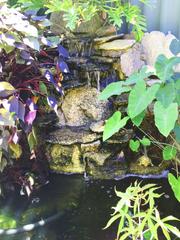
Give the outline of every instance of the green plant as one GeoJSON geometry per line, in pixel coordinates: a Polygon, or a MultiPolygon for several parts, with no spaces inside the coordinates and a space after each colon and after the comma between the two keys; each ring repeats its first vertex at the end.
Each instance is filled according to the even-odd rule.
{"type": "Polygon", "coordinates": [[[173,174],[169,173],[168,176],[168,180],[171,187],[177,200],[180,202],[180,176],[176,178],[173,174]]]}
{"type": "MultiPolygon", "coordinates": [[[[113,24],[117,27],[120,28],[123,22],[122,18],[125,18],[127,23],[133,26],[132,30],[135,34],[137,40],[140,40],[142,36],[144,31],[146,31],[146,22],[145,18],[141,13],[140,8],[136,5],[131,5],[131,1],[111,0],[112,1],[106,0],[88,0],[90,1],[82,0],[75,0],[77,1],[69,0],[43,0],[39,1],[33,0],[18,0],[21,5],[22,3],[25,8],[32,9],[36,9],[44,7],[48,7],[48,12],[63,12],[64,20],[67,21],[67,26],[70,30],[74,30],[77,25],[82,21],[88,21],[97,13],[103,12],[107,14],[107,20],[113,24]]],[[[149,0],[138,0],[145,4],[149,4],[149,0]]]]}
{"type": "Polygon", "coordinates": [[[155,204],[155,200],[163,195],[157,193],[156,190],[160,188],[155,184],[149,184],[142,186],[136,181],[135,183],[127,188],[125,192],[122,192],[115,190],[116,194],[120,199],[115,207],[113,207],[114,211],[112,215],[105,228],[105,229],[111,226],[115,221],[119,221],[116,240],[126,240],[124,239],[141,240],[158,240],[158,232],[159,228],[161,229],[165,239],[171,240],[170,232],[179,238],[180,236],[180,231],[175,227],[168,222],[171,221],[180,221],[180,220],[172,216],[169,216],[161,218],[160,214],[155,204]]]}
{"type": "Polygon", "coordinates": [[[169,160],[175,158],[177,152],[180,149],[178,141],[179,137],[179,126],[178,119],[179,113],[178,108],[180,104],[180,80],[179,76],[174,73],[174,68],[176,64],[180,63],[180,57],[173,57],[169,59],[164,56],[165,55],[160,55],[157,59],[154,71],[149,72],[146,66],[142,68],[139,72],[133,74],[125,81],[121,81],[112,83],[105,88],[100,95],[99,99],[104,100],[114,95],[119,95],[123,93],[128,93],[129,97],[128,98],[127,115],[123,119],[119,111],[115,112],[112,117],[107,120],[104,131],[103,136],[104,141],[110,137],[120,129],[125,126],[130,119],[132,123],[139,128],[148,111],[150,111],[149,106],[153,107],[153,111],[151,110],[152,114],[154,114],[154,121],[157,128],[162,135],[166,137],[170,136],[174,139],[172,134],[175,133],[176,139],[173,146],[169,146],[163,147],[163,144],[158,144],[163,148],[163,156],[165,160],[169,160]],[[153,85],[147,79],[152,75],[156,75],[158,78],[153,85]]]}
{"type": "MultiPolygon", "coordinates": [[[[13,162],[12,159],[19,159],[23,152],[22,144],[29,145],[29,151],[26,156],[30,158],[32,163],[36,162],[37,158],[37,141],[36,132],[34,127],[34,122],[39,112],[43,113],[43,107],[49,105],[56,113],[57,109],[57,102],[54,96],[55,89],[61,95],[62,93],[61,82],[63,78],[63,74],[69,71],[68,67],[64,60],[69,57],[67,50],[59,44],[61,38],[44,37],[44,31],[49,22],[45,16],[37,16],[35,12],[30,12],[23,15],[18,9],[10,8],[5,0],[0,0],[0,173],[8,166],[12,166],[13,162]],[[47,50],[49,51],[57,46],[57,60],[48,55],[47,50]],[[51,72],[51,68],[54,69],[55,78],[51,72]]],[[[24,184],[29,181],[25,173],[24,179],[17,174],[12,174],[17,177],[17,181],[23,180],[20,184],[24,184]]]]}

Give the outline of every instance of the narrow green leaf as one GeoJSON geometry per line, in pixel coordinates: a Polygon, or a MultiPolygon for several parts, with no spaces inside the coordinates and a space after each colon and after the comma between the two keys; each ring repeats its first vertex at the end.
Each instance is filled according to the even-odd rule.
{"type": "Polygon", "coordinates": [[[175,123],[178,117],[178,107],[177,103],[172,103],[166,108],[165,109],[161,103],[162,102],[157,101],[154,106],[155,124],[158,129],[159,129],[160,133],[164,135],[166,138],[170,133],[174,128],[175,124],[175,123]]]}
{"type": "Polygon", "coordinates": [[[168,174],[168,178],[169,184],[170,184],[175,196],[180,203],[180,177],[178,177],[178,180],[174,175],[170,173],[168,174]]]}

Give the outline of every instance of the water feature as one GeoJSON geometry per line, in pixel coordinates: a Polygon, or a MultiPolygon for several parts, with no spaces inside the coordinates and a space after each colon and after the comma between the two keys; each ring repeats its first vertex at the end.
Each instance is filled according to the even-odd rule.
{"type": "MultiPolygon", "coordinates": [[[[20,196],[19,192],[12,193],[5,198],[0,200],[1,214],[9,215],[17,220],[17,227],[21,227],[26,224],[33,223],[44,220],[46,224],[38,227],[31,231],[9,236],[0,236],[0,240],[115,240],[116,226],[115,226],[107,230],[102,230],[109,218],[112,212],[111,207],[117,203],[118,199],[115,195],[114,190],[114,185],[119,190],[123,191],[138,178],[126,178],[122,180],[114,181],[116,180],[91,180],[87,181],[80,175],[73,175],[72,176],[51,174],[49,179],[49,183],[36,191],[28,198],[25,196],[20,196]]],[[[157,203],[161,214],[165,216],[169,215],[173,215],[177,217],[180,211],[180,207],[178,203],[174,198],[166,178],[160,179],[151,179],[152,182],[158,183],[162,187],[160,191],[165,191],[166,193],[157,203]]],[[[150,181],[150,179],[141,179],[144,184],[150,181]]]]}

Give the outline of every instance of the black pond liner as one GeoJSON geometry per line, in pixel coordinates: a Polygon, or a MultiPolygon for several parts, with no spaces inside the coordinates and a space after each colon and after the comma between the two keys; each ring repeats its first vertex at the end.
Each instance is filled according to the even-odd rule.
{"type": "MultiPolygon", "coordinates": [[[[9,236],[0,236],[0,240],[115,240],[117,224],[106,230],[102,230],[109,219],[112,212],[111,207],[116,205],[116,204],[119,199],[115,196],[114,187],[121,191],[125,191],[126,188],[138,178],[131,177],[116,181],[114,180],[108,180],[104,181],[100,180],[94,180],[85,181],[83,176],[73,175],[69,176],[63,175],[52,174],[49,179],[49,183],[38,190],[28,199],[24,196],[20,196],[18,192],[0,201],[1,213],[3,212],[10,213],[18,219],[18,227],[21,227],[25,224],[34,223],[44,219],[46,224],[31,231],[9,236]],[[49,218],[53,220],[46,222],[49,218]]],[[[180,218],[180,205],[174,196],[168,183],[167,179],[139,179],[143,184],[150,183],[155,183],[163,187],[158,191],[166,193],[157,202],[158,208],[163,216],[173,215],[180,218]]],[[[180,228],[180,225],[176,223],[176,227],[180,228]]],[[[172,236],[172,240],[178,239],[172,236]]],[[[162,238],[158,240],[165,240],[162,238]]]]}

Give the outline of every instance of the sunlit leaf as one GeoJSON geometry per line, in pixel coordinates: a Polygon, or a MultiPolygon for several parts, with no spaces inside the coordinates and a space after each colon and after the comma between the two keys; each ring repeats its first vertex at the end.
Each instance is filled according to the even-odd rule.
{"type": "Polygon", "coordinates": [[[120,130],[120,129],[124,127],[129,119],[129,117],[123,117],[125,118],[121,119],[121,113],[118,111],[114,113],[113,116],[112,116],[106,121],[104,130],[103,135],[103,141],[107,140],[109,138],[114,134],[120,130]]]}
{"type": "Polygon", "coordinates": [[[180,175],[177,179],[174,175],[170,173],[168,174],[168,178],[169,184],[170,184],[175,196],[180,203],[180,175]]]}
{"type": "Polygon", "coordinates": [[[128,113],[131,119],[135,118],[137,116],[144,111],[147,107],[154,99],[157,92],[159,88],[159,86],[160,85],[156,84],[152,86],[146,90],[146,85],[144,81],[138,81],[134,88],[131,91],[129,95],[128,106],[128,113]]]}
{"type": "Polygon", "coordinates": [[[124,86],[126,87],[121,86],[123,85],[123,82],[118,81],[120,82],[115,82],[108,85],[101,93],[99,97],[100,100],[105,100],[114,95],[119,95],[125,92],[127,92],[131,90],[131,88],[129,87],[124,86]]]}
{"type": "Polygon", "coordinates": [[[20,158],[20,157],[22,153],[22,149],[20,145],[19,144],[9,143],[9,146],[11,150],[13,153],[13,157],[16,158],[20,158]]]}
{"type": "Polygon", "coordinates": [[[165,109],[161,103],[162,102],[157,101],[154,106],[155,124],[158,129],[162,135],[163,134],[166,138],[174,128],[176,120],[178,119],[178,107],[177,103],[172,103],[166,108],[165,109]]]}
{"type": "Polygon", "coordinates": [[[140,142],[137,140],[135,140],[135,141],[131,139],[129,143],[129,146],[132,151],[137,152],[138,152],[140,146],[140,142]]]}

